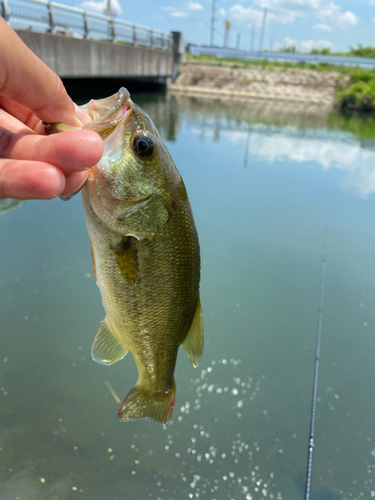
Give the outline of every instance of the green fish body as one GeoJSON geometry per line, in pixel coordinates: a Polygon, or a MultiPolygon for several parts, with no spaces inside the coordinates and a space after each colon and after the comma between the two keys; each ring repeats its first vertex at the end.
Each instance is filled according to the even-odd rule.
{"type": "MultiPolygon", "coordinates": [[[[101,295],[106,315],[93,342],[92,356],[95,361],[108,365],[115,364],[131,350],[140,376],[135,386],[128,394],[119,410],[118,417],[123,420],[148,417],[165,424],[171,416],[175,399],[174,371],[179,347],[182,344],[195,367],[203,351],[203,323],[199,296],[200,264],[199,242],[191,208],[183,181],[161,137],[147,114],[132,102],[126,89],[121,89],[115,96],[101,100],[93,100],[83,107],[94,120],[82,127],[97,131],[104,140],[104,154],[100,162],[90,170],[88,179],[82,190],[82,196],[91,246],[94,273],[101,295]]],[[[59,125],[49,125],[49,131],[59,131],[59,125]]]]}

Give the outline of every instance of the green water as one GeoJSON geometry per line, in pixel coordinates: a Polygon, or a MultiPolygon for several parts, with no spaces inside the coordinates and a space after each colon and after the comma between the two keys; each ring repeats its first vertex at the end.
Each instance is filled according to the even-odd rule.
{"type": "Polygon", "coordinates": [[[311,499],[316,500],[357,500],[375,495],[375,140],[356,134],[357,127],[311,112],[244,104],[149,95],[132,96],[144,107],[158,126],[185,181],[195,216],[202,248],[202,302],[204,310],[206,345],[200,368],[194,369],[181,349],[176,370],[177,398],[172,420],[164,427],[147,420],[119,423],[116,418],[118,406],[106,385],[107,381],[122,400],[137,379],[136,367],[130,355],[111,368],[91,362],[90,346],[104,313],[92,272],[89,244],[80,196],[68,201],[28,202],[7,212],[0,201],[0,468],[0,500],[171,500],[200,499],[218,500],[303,499],[307,457],[324,228],[328,224],[327,277],[326,281],[311,499]]]}

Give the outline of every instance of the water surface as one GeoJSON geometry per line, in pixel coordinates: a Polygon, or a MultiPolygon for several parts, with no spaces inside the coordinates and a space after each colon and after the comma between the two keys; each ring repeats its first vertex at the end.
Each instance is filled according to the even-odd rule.
{"type": "Polygon", "coordinates": [[[89,244],[80,196],[68,201],[28,202],[19,207],[0,201],[0,498],[6,500],[134,500],[143,499],[176,500],[206,498],[212,500],[302,499],[307,459],[324,228],[328,224],[327,274],[313,472],[312,500],[358,499],[375,497],[375,222],[375,141],[357,132],[362,128],[318,113],[252,103],[246,105],[154,94],[133,96],[134,100],[147,110],[159,128],[187,186],[200,238],[202,254],[202,302],[204,310],[206,344],[200,367],[195,370],[181,349],[176,370],[177,398],[172,420],[164,427],[147,420],[119,423],[116,418],[118,406],[106,385],[107,381],[122,400],[137,379],[136,367],[131,355],[110,368],[91,362],[90,347],[104,313],[92,271],[89,244]]]}

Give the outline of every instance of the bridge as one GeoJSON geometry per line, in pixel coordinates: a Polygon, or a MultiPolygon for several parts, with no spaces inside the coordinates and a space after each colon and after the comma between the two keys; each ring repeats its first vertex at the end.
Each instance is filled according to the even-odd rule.
{"type": "Polygon", "coordinates": [[[27,46],[43,61],[62,78],[68,90],[75,94],[82,86],[87,87],[88,83],[100,93],[99,89],[109,85],[116,90],[120,82],[131,87],[132,80],[140,89],[140,84],[166,86],[175,78],[180,64],[184,62],[185,51],[181,32],[167,33],[115,18],[109,15],[103,15],[45,0],[0,0],[0,14],[14,29],[27,46]]]}

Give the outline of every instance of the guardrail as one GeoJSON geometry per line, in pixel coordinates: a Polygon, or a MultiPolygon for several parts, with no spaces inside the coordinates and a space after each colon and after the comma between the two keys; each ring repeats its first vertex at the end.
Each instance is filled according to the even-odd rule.
{"type": "Polygon", "coordinates": [[[0,0],[0,14],[14,29],[28,29],[41,32],[47,32],[79,38],[96,39],[114,42],[118,42],[170,51],[173,49],[173,39],[171,34],[132,23],[109,16],[87,11],[57,3],[44,0],[0,0]]]}
{"type": "Polygon", "coordinates": [[[355,66],[371,68],[375,67],[375,59],[371,58],[351,57],[315,54],[293,53],[274,52],[264,51],[249,51],[216,47],[208,47],[193,45],[189,45],[189,52],[193,55],[209,55],[221,58],[238,58],[251,60],[287,61],[296,63],[301,62],[316,64],[330,64],[338,66],[355,66]]]}

